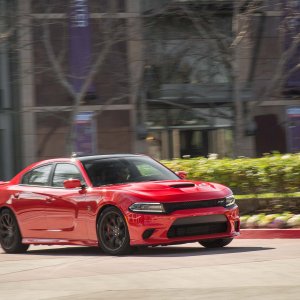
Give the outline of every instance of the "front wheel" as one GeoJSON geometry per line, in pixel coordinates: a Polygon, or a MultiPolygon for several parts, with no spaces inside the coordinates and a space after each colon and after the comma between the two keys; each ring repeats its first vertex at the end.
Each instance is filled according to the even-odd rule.
{"type": "Polygon", "coordinates": [[[232,242],[233,238],[222,238],[218,239],[213,239],[203,240],[199,241],[200,244],[206,248],[220,248],[226,246],[232,242]]]}
{"type": "Polygon", "coordinates": [[[22,253],[26,252],[29,246],[30,245],[24,244],[22,244],[22,239],[18,224],[16,219],[13,213],[8,209],[5,209],[1,211],[0,216],[0,242],[1,246],[6,253],[22,253]]]}
{"type": "Polygon", "coordinates": [[[112,255],[120,255],[127,254],[131,250],[129,233],[125,219],[123,215],[120,210],[115,207],[108,207],[100,214],[97,226],[97,230],[100,246],[105,253],[112,255]]]}

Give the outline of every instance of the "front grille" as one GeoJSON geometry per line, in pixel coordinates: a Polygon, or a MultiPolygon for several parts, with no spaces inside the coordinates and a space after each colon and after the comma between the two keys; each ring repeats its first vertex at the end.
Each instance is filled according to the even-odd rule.
{"type": "Polygon", "coordinates": [[[179,225],[175,225],[171,226],[167,234],[167,238],[185,237],[201,235],[213,234],[220,233],[225,233],[227,230],[227,222],[217,222],[215,223],[205,223],[199,224],[179,225]]]}
{"type": "Polygon", "coordinates": [[[180,202],[168,203],[164,203],[163,205],[166,213],[171,213],[178,210],[192,209],[201,208],[220,207],[224,207],[226,202],[225,201],[225,197],[220,199],[207,200],[197,201],[180,202]]]}

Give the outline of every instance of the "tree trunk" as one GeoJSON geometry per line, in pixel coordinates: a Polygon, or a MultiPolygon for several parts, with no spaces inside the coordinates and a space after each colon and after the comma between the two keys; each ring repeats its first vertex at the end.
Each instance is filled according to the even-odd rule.
{"type": "MultiPolygon", "coordinates": [[[[233,93],[234,113],[235,117],[234,124],[234,146],[233,153],[235,157],[243,155],[243,151],[244,125],[243,106],[241,96],[241,86],[239,78],[239,42],[233,49],[233,93]]],[[[235,37],[239,34],[239,5],[239,1],[235,1],[234,6],[233,22],[233,26],[235,37]]]]}

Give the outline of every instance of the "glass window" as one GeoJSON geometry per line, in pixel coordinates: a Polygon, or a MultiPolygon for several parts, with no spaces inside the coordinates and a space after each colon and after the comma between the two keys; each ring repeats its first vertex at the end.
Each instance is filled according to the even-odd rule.
{"type": "Polygon", "coordinates": [[[63,184],[65,180],[72,179],[79,179],[83,185],[84,183],[81,173],[75,165],[65,163],[61,163],[56,165],[54,173],[52,182],[52,186],[57,187],[63,187],[65,186],[63,184]]]}
{"type": "Polygon", "coordinates": [[[47,186],[49,182],[49,176],[52,168],[52,164],[48,164],[50,165],[47,165],[36,168],[29,172],[24,175],[22,179],[22,184],[32,185],[47,186]]]}
{"type": "Polygon", "coordinates": [[[143,176],[149,176],[158,175],[162,175],[162,173],[157,169],[147,163],[145,163],[141,162],[143,163],[139,163],[136,165],[142,177],[143,176]]]}
{"type": "Polygon", "coordinates": [[[179,180],[179,178],[172,172],[151,158],[145,157],[122,157],[118,158],[111,158],[82,161],[85,168],[94,186],[97,186],[113,184],[118,184],[132,182],[152,181],[167,180],[179,180]]]}

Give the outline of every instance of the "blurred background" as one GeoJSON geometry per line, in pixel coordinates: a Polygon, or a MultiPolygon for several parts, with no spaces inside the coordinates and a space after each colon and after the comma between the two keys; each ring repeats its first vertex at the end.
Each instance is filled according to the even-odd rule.
{"type": "Polygon", "coordinates": [[[68,156],[75,152],[80,154],[133,153],[145,153],[159,159],[206,156],[214,152],[220,157],[259,157],[268,152],[294,153],[300,151],[300,72],[299,68],[300,34],[300,2],[292,0],[176,0],[26,0],[0,0],[0,180],[8,179],[25,166],[34,161],[60,156],[68,156]]]}

